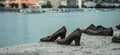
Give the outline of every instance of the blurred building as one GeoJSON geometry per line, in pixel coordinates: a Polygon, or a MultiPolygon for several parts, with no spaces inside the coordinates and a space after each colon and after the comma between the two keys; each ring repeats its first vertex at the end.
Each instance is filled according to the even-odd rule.
{"type": "Polygon", "coordinates": [[[7,0],[6,3],[6,7],[12,7],[12,4],[16,4],[18,7],[15,8],[23,8],[23,6],[28,6],[29,7],[36,3],[37,2],[39,1],[37,0],[7,0]]]}
{"type": "Polygon", "coordinates": [[[54,8],[58,8],[58,7],[60,4],[60,0],[47,0],[50,1],[53,7],[54,8]]]}
{"type": "Polygon", "coordinates": [[[0,0],[0,2],[5,2],[7,0],[0,0]]]}
{"type": "Polygon", "coordinates": [[[33,5],[31,6],[33,7],[42,8],[42,4],[43,5],[47,3],[47,0],[38,0],[38,2],[37,2],[33,5]]]}
{"type": "Polygon", "coordinates": [[[67,0],[67,5],[70,6],[74,6],[78,5],[78,0],[67,0]]]}
{"type": "Polygon", "coordinates": [[[82,8],[82,4],[84,0],[78,0],[78,4],[79,8],[82,8]]]}
{"type": "Polygon", "coordinates": [[[38,2],[40,6],[41,5],[48,3],[47,2],[47,0],[38,0],[37,4],[38,2]]]}
{"type": "Polygon", "coordinates": [[[60,5],[68,6],[67,5],[67,0],[60,0],[60,5]]]}
{"type": "Polygon", "coordinates": [[[0,0],[0,3],[5,3],[6,0],[0,0]]]}

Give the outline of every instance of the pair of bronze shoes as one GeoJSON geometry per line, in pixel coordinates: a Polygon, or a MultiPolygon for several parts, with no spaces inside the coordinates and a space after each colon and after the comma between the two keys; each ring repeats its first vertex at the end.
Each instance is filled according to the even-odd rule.
{"type": "Polygon", "coordinates": [[[78,46],[80,45],[81,32],[79,28],[78,28],[75,30],[69,35],[65,38],[67,30],[66,29],[64,25],[62,28],[61,28],[50,36],[45,37],[40,39],[40,41],[45,42],[51,42],[55,41],[59,44],[68,45],[70,45],[73,40],[75,41],[75,45],[78,46]],[[59,37],[61,37],[61,39],[56,39],[59,37]]]}
{"type": "Polygon", "coordinates": [[[88,29],[84,29],[80,31],[83,33],[85,33],[91,35],[98,35],[109,36],[113,36],[113,31],[112,27],[108,28],[106,28],[100,25],[96,26],[93,24],[91,24],[91,25],[86,28],[88,29]]]}

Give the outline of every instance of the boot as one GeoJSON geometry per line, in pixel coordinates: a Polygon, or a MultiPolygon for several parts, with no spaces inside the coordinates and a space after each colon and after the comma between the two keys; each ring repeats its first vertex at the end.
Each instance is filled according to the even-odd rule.
{"type": "Polygon", "coordinates": [[[51,42],[55,41],[58,37],[61,37],[61,39],[65,38],[66,33],[66,29],[64,25],[62,28],[61,28],[50,36],[45,37],[40,39],[40,41],[47,42],[51,42]]]}
{"type": "Polygon", "coordinates": [[[81,33],[80,29],[79,28],[74,31],[69,35],[67,35],[69,36],[63,39],[59,39],[55,41],[59,44],[67,45],[70,45],[73,40],[75,41],[75,45],[78,46],[80,45],[81,33]]]}

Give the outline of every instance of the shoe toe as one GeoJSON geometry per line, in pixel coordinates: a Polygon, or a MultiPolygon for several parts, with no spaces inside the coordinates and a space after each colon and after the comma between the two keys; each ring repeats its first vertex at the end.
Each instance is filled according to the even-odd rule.
{"type": "Polygon", "coordinates": [[[45,41],[46,39],[45,38],[41,38],[40,41],[45,41]]]}
{"type": "Polygon", "coordinates": [[[60,42],[61,39],[58,39],[54,42],[60,42]]]}
{"type": "Polygon", "coordinates": [[[48,37],[42,38],[41,37],[40,41],[49,41],[50,37],[49,39],[49,35],[48,37]]]}
{"type": "Polygon", "coordinates": [[[60,39],[56,40],[57,44],[63,44],[64,43],[63,39],[60,39]]]}

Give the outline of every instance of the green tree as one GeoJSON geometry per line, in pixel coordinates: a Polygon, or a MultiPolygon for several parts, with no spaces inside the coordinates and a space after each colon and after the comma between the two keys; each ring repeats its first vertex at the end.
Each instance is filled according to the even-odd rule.
{"type": "Polygon", "coordinates": [[[118,4],[119,0],[115,0],[112,2],[117,2],[118,4]]]}
{"type": "Polygon", "coordinates": [[[61,5],[57,8],[67,8],[67,6],[63,5],[61,5]]]}
{"type": "Polygon", "coordinates": [[[0,3],[0,7],[4,7],[6,6],[2,3],[0,3]]]}
{"type": "Polygon", "coordinates": [[[93,0],[88,0],[91,1],[95,1],[93,0]]]}
{"type": "Polygon", "coordinates": [[[87,6],[85,6],[82,2],[82,8],[87,8],[87,6]]]}
{"type": "Polygon", "coordinates": [[[102,2],[107,2],[107,0],[102,0],[102,2]]]}
{"type": "Polygon", "coordinates": [[[102,4],[98,4],[94,7],[97,8],[104,8],[100,5],[102,4]]]}
{"type": "Polygon", "coordinates": [[[49,1],[46,2],[48,3],[41,6],[43,8],[52,8],[51,2],[49,1]]]}
{"type": "Polygon", "coordinates": [[[11,6],[11,8],[18,8],[18,4],[16,3],[12,3],[11,6]]]}
{"type": "Polygon", "coordinates": [[[47,8],[52,8],[51,2],[49,1],[48,0],[46,6],[47,4],[47,8]]]}
{"type": "Polygon", "coordinates": [[[77,5],[73,5],[75,6],[68,6],[68,8],[79,8],[79,6],[77,5]]]}
{"type": "Polygon", "coordinates": [[[28,6],[27,5],[23,3],[22,6],[24,8],[28,8],[28,6]]]}
{"type": "Polygon", "coordinates": [[[41,6],[43,8],[47,8],[46,4],[45,4],[41,6]]]}

